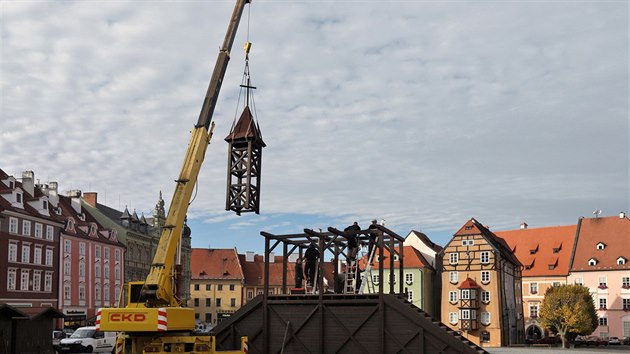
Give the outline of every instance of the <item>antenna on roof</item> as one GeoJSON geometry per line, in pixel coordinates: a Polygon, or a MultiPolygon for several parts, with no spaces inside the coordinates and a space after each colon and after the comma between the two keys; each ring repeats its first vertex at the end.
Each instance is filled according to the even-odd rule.
{"type": "Polygon", "coordinates": [[[602,210],[598,209],[597,208],[594,212],[593,210],[593,214],[594,214],[596,218],[599,217],[600,214],[601,216],[602,210]]]}

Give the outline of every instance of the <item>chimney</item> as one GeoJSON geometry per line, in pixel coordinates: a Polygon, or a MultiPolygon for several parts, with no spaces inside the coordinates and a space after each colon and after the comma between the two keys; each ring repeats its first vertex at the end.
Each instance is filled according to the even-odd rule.
{"type": "Polygon", "coordinates": [[[53,181],[54,182],[49,182],[48,185],[47,189],[45,191],[46,195],[48,195],[50,204],[54,207],[58,207],[59,198],[58,197],[58,183],[53,181]]]}
{"type": "Polygon", "coordinates": [[[72,190],[68,192],[67,191],[66,196],[71,198],[71,205],[73,209],[74,209],[76,213],[80,214],[82,213],[81,206],[81,200],[80,202],[82,192],[80,191],[82,190],[72,190]]]}
{"type": "Polygon", "coordinates": [[[623,211],[619,213],[619,217],[620,219],[624,219],[626,216],[625,211],[624,213],[623,211]]]}
{"type": "Polygon", "coordinates": [[[97,192],[85,192],[83,195],[83,200],[89,205],[95,208],[96,208],[97,204],[97,192]]]}
{"type": "Polygon", "coordinates": [[[23,172],[22,173],[22,187],[30,196],[34,196],[34,172],[32,171],[25,171],[23,172]]]}
{"type": "Polygon", "coordinates": [[[524,230],[527,229],[528,225],[528,224],[524,222],[520,224],[520,229],[524,230]]]}
{"type": "Polygon", "coordinates": [[[254,262],[254,259],[255,253],[251,251],[247,251],[245,256],[246,260],[246,262],[254,262]]]}

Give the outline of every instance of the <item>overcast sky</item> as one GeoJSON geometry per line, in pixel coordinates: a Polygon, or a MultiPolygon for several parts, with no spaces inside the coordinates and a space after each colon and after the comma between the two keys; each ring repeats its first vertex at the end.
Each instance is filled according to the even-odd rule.
{"type": "MultiPolygon", "coordinates": [[[[306,228],[344,227],[356,219],[365,228],[372,218],[385,219],[388,227],[405,237],[411,229],[420,230],[442,245],[472,216],[495,230],[517,228],[522,221],[533,227],[573,224],[600,208],[606,216],[630,210],[628,91],[628,1],[274,1],[256,0],[244,14],[214,117],[217,127],[200,175],[198,193],[189,211],[194,247],[237,247],[239,252],[263,249],[262,230],[278,234],[302,232],[306,228]],[[261,214],[234,215],[224,210],[228,144],[223,141],[242,106],[238,98],[244,63],[243,45],[248,35],[253,47],[249,60],[255,92],[255,111],[265,142],[262,166],[261,214]]],[[[233,6],[234,1],[1,1],[1,49],[0,168],[17,177],[31,169],[40,182],[59,181],[61,192],[73,189],[98,192],[99,202],[115,208],[135,210],[149,216],[161,190],[169,204],[192,128],[197,118],[233,6]]]]}

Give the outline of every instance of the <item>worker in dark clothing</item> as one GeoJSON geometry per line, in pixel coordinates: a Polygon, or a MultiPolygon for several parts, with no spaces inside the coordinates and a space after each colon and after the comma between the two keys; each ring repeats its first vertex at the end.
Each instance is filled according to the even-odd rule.
{"type": "Polygon", "coordinates": [[[295,263],[295,288],[302,288],[303,276],[303,270],[302,263],[300,258],[298,258],[295,263]]]}
{"type": "Polygon", "coordinates": [[[358,233],[362,230],[356,221],[351,225],[344,229],[344,235],[347,240],[347,261],[350,262],[354,261],[358,252],[358,243],[357,241],[358,233]]]}
{"type": "Polygon", "coordinates": [[[317,262],[320,256],[319,250],[316,247],[314,243],[311,243],[305,252],[305,256],[306,260],[305,269],[307,285],[312,286],[314,281],[316,266],[317,268],[317,262]]]}
{"type": "Polygon", "coordinates": [[[369,238],[368,253],[368,258],[370,254],[371,255],[372,251],[376,245],[376,239],[378,234],[377,231],[377,220],[375,219],[371,221],[371,225],[367,229],[371,231],[368,234],[369,238]]]}

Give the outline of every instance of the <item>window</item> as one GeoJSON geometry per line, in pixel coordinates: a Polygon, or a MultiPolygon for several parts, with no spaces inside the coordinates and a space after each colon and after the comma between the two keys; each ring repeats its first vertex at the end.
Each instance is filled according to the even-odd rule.
{"type": "Polygon", "coordinates": [[[119,266],[116,266],[115,269],[115,280],[118,281],[120,280],[120,270],[119,266]]]}
{"type": "Polygon", "coordinates": [[[108,265],[106,264],[103,269],[104,271],[104,279],[109,279],[110,271],[110,269],[108,265]]]}
{"type": "Polygon", "coordinates": [[[195,307],[199,307],[199,298],[194,298],[194,305],[195,307]]]}
{"type": "Polygon", "coordinates": [[[54,238],[54,230],[53,226],[47,225],[46,228],[46,240],[53,240],[54,238]]]}
{"type": "Polygon", "coordinates": [[[100,258],[101,256],[101,246],[97,245],[95,247],[95,257],[100,258]]]}
{"type": "Polygon", "coordinates": [[[539,307],[538,304],[530,304],[529,307],[530,314],[530,318],[537,318],[538,316],[538,311],[539,307]]]}
{"type": "Polygon", "coordinates": [[[481,312],[481,322],[483,325],[487,325],[491,323],[491,313],[489,312],[481,312]]]}
{"type": "Polygon", "coordinates": [[[51,292],[52,290],[52,279],[53,273],[47,271],[45,275],[44,290],[46,292],[51,292]]]}
{"type": "Polygon", "coordinates": [[[458,316],[457,312],[450,312],[449,315],[449,322],[452,324],[456,324],[458,321],[458,316]]]}
{"type": "Polygon", "coordinates": [[[486,284],[490,282],[490,272],[488,271],[481,271],[481,279],[482,283],[486,284]]]}
{"type": "Polygon", "coordinates": [[[405,273],[405,282],[409,285],[413,283],[413,273],[405,273]]]}
{"type": "Polygon", "coordinates": [[[9,220],[9,233],[16,234],[18,233],[18,219],[16,218],[10,217],[9,220]]]}
{"type": "Polygon", "coordinates": [[[25,220],[23,222],[22,234],[28,236],[32,235],[31,234],[31,221],[25,220]]]}
{"type": "Polygon", "coordinates": [[[210,313],[206,313],[205,316],[205,321],[206,323],[210,323],[212,319],[212,314],[210,313]]]}
{"type": "Polygon", "coordinates": [[[69,240],[65,240],[64,243],[64,252],[66,253],[70,253],[71,251],[71,241],[69,240]]]}
{"type": "Polygon", "coordinates": [[[194,284],[194,289],[195,291],[199,291],[200,289],[200,284],[194,284]]]}
{"type": "Polygon", "coordinates": [[[80,286],[79,289],[79,299],[80,301],[84,301],[85,299],[85,288],[84,286],[80,286]]]}
{"type": "Polygon", "coordinates": [[[205,305],[206,307],[210,307],[211,305],[211,300],[210,298],[206,298],[205,305]]]}
{"type": "Polygon", "coordinates": [[[7,290],[16,290],[16,281],[17,273],[16,269],[10,269],[8,270],[7,285],[7,290]]]}
{"type": "Polygon", "coordinates": [[[599,326],[608,326],[608,321],[607,317],[599,317],[598,322],[599,326]]]}
{"type": "Polygon", "coordinates": [[[22,193],[16,193],[16,202],[18,203],[22,203],[22,193]]]}
{"type": "Polygon", "coordinates": [[[229,290],[232,291],[236,290],[235,289],[235,285],[234,284],[230,284],[229,286],[229,290]]]}
{"type": "Polygon", "coordinates": [[[537,294],[538,292],[538,284],[533,282],[531,283],[530,284],[530,294],[537,294]]]}
{"type": "Polygon", "coordinates": [[[107,283],[103,290],[103,297],[105,302],[109,302],[110,298],[110,290],[108,285],[107,283]]]}
{"type": "Polygon", "coordinates": [[[583,285],[583,279],[581,278],[577,278],[574,280],[574,284],[579,285],[583,285]]]}
{"type": "Polygon", "coordinates": [[[223,287],[223,286],[222,284],[218,284],[217,287],[217,291],[222,291],[223,287]]]}
{"type": "Polygon", "coordinates": [[[236,307],[236,298],[231,298],[230,301],[230,306],[232,307],[236,307]]]}
{"type": "Polygon", "coordinates": [[[79,265],[79,276],[81,277],[85,277],[85,264],[84,262],[80,262],[79,265]]]}
{"type": "Polygon", "coordinates": [[[119,249],[115,249],[115,261],[119,262],[121,259],[121,250],[119,249]]]}
{"type": "Polygon", "coordinates": [[[53,264],[53,250],[48,248],[46,250],[45,260],[45,264],[48,266],[52,266],[53,264]]]}
{"type": "Polygon", "coordinates": [[[42,202],[42,209],[48,209],[48,201],[44,200],[42,202]]]}
{"type": "Polygon", "coordinates": [[[216,298],[216,307],[221,307],[221,298],[216,298]]]}
{"type": "Polygon", "coordinates": [[[80,256],[84,256],[85,254],[85,246],[86,246],[84,242],[80,242],[79,247],[79,254],[80,256]]]}
{"type": "Polygon", "coordinates": [[[372,282],[376,285],[378,285],[380,282],[380,278],[378,274],[373,274],[372,277],[372,282]]]}
{"type": "Polygon", "coordinates": [[[64,263],[64,273],[63,271],[64,276],[70,276],[71,274],[71,264],[70,260],[65,260],[64,263]]]}
{"type": "Polygon", "coordinates": [[[449,264],[458,264],[458,253],[450,253],[449,256],[449,264]]]}
{"type": "Polygon", "coordinates": [[[413,291],[408,291],[407,294],[407,299],[409,302],[413,302],[413,291]]]}
{"type": "Polygon", "coordinates": [[[449,281],[454,284],[458,282],[458,272],[456,271],[451,271],[449,274],[449,281]]]}
{"type": "Polygon", "coordinates": [[[627,289],[629,289],[630,287],[630,277],[622,277],[622,288],[627,289]]]}
{"type": "Polygon", "coordinates": [[[562,284],[559,282],[554,282],[553,281],[552,286],[557,287],[555,286],[559,286],[562,284]]]}
{"type": "Polygon", "coordinates": [[[108,260],[110,255],[110,251],[109,247],[104,247],[104,259],[108,260]]]}
{"type": "Polygon", "coordinates": [[[464,309],[460,310],[461,319],[464,320],[469,320],[470,318],[470,310],[468,309],[464,309]]]}
{"type": "Polygon", "coordinates": [[[43,225],[40,223],[35,223],[35,237],[41,239],[43,236],[43,225]]]}
{"type": "Polygon", "coordinates": [[[481,301],[484,303],[489,303],[490,301],[490,292],[488,291],[482,291],[481,294],[481,301]]]}
{"type": "Polygon", "coordinates": [[[600,242],[596,245],[596,249],[599,250],[604,250],[606,246],[604,243],[600,242]]]}
{"type": "Polygon", "coordinates": [[[599,301],[599,309],[607,309],[607,298],[600,298],[599,301]]]}
{"type": "Polygon", "coordinates": [[[482,265],[483,264],[488,264],[489,262],[489,252],[487,251],[482,251],[480,255],[482,265]]]}
{"type": "Polygon", "coordinates": [[[623,301],[622,302],[623,310],[626,311],[630,310],[630,300],[629,298],[625,298],[621,300],[623,301]]]}
{"type": "Polygon", "coordinates": [[[470,291],[470,289],[461,289],[460,291],[461,299],[463,300],[467,300],[471,298],[470,291]]]}
{"type": "Polygon", "coordinates": [[[65,285],[64,288],[64,300],[70,300],[71,298],[71,292],[70,287],[69,285],[65,285]]]}
{"type": "Polygon", "coordinates": [[[205,287],[206,291],[210,291],[211,289],[211,284],[206,284],[205,287]]]}
{"type": "Polygon", "coordinates": [[[449,291],[449,302],[453,303],[457,302],[457,291],[449,291]]]}
{"type": "Polygon", "coordinates": [[[29,286],[29,270],[23,269],[22,268],[21,275],[21,279],[20,290],[28,290],[29,286]]]}
{"type": "Polygon", "coordinates": [[[95,276],[98,278],[102,277],[101,276],[101,265],[98,263],[96,263],[95,266],[95,276]]]}
{"type": "Polygon", "coordinates": [[[396,274],[392,272],[389,275],[389,281],[387,282],[391,283],[393,278],[393,283],[396,284],[396,274]]]}
{"type": "Polygon", "coordinates": [[[33,263],[39,265],[41,264],[42,260],[42,248],[37,246],[36,246],[34,250],[34,258],[33,263]]]}
{"type": "Polygon", "coordinates": [[[22,247],[22,255],[21,259],[22,263],[29,263],[30,261],[30,244],[23,244],[22,247]]]}
{"type": "Polygon", "coordinates": [[[120,288],[117,286],[116,285],[114,289],[115,293],[114,294],[116,301],[118,301],[120,294],[120,288]]]}
{"type": "Polygon", "coordinates": [[[607,287],[607,277],[599,277],[599,286],[597,286],[601,289],[606,289],[607,287]]]}
{"type": "Polygon", "coordinates": [[[474,244],[474,240],[462,240],[462,246],[473,246],[474,244]]]}
{"type": "Polygon", "coordinates": [[[17,262],[17,249],[18,247],[16,243],[11,243],[9,244],[8,255],[8,261],[11,262],[17,262]]]}
{"type": "Polygon", "coordinates": [[[626,263],[626,259],[623,257],[619,257],[617,260],[617,265],[625,265],[626,263]]]}
{"type": "Polygon", "coordinates": [[[95,287],[95,301],[100,302],[101,300],[101,288],[99,284],[96,284],[95,287]]]}
{"type": "Polygon", "coordinates": [[[254,295],[253,289],[252,291],[251,289],[247,291],[247,299],[249,300],[253,299],[253,293],[254,295]]]}

